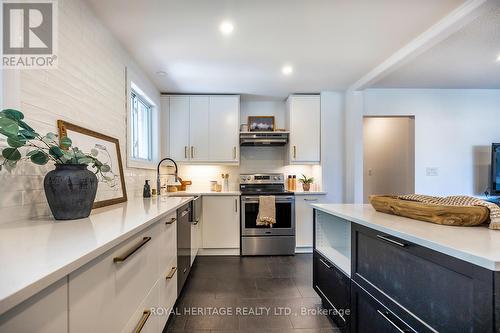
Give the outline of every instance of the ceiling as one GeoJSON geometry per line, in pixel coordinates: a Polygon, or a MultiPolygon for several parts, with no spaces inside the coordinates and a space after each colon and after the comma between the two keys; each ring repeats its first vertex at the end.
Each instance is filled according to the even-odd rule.
{"type": "Polygon", "coordinates": [[[371,86],[373,88],[428,88],[437,89],[441,88],[458,89],[500,89],[500,61],[496,61],[500,54],[500,0],[490,0],[487,11],[460,30],[443,41],[371,86]]]}
{"type": "Polygon", "coordinates": [[[318,92],[324,90],[343,90],[461,4],[463,0],[256,0],[176,0],[87,0],[104,23],[121,42],[162,92],[179,93],[238,93],[282,98],[291,93],[302,92],[318,92]],[[236,28],[230,36],[223,36],[217,27],[224,20],[231,20],[236,28]],[[286,64],[293,66],[293,73],[288,76],[281,74],[281,68],[286,64]],[[167,72],[165,76],[156,75],[158,71],[167,72]]]}

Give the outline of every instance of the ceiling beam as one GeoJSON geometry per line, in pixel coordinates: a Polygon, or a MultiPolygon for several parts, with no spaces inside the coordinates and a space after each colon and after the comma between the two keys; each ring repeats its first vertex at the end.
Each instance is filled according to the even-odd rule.
{"type": "Polygon", "coordinates": [[[461,29],[473,20],[488,10],[489,6],[492,2],[498,0],[469,0],[453,11],[430,28],[395,53],[379,65],[377,66],[348,88],[348,91],[358,91],[368,88],[372,85],[431,48],[461,29]]]}

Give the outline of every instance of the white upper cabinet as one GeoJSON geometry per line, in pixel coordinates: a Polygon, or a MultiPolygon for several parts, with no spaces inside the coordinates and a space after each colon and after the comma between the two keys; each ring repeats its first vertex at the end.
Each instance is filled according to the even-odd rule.
{"type": "Polygon", "coordinates": [[[169,156],[177,161],[188,161],[189,157],[189,148],[190,144],[189,142],[190,134],[189,130],[190,120],[190,96],[171,96],[169,104],[169,131],[170,151],[169,156]]]}
{"type": "Polygon", "coordinates": [[[207,161],[209,158],[209,145],[208,141],[209,135],[209,96],[194,96],[190,98],[190,113],[189,111],[190,121],[189,133],[190,141],[190,149],[189,153],[191,161],[207,161]]]}
{"type": "Polygon", "coordinates": [[[315,164],[320,163],[321,137],[321,116],[320,95],[291,95],[287,101],[287,124],[290,131],[289,158],[291,164],[315,164]]]}
{"type": "Polygon", "coordinates": [[[239,96],[210,96],[210,113],[209,130],[210,160],[224,162],[238,162],[239,158],[239,107],[240,101],[239,96]]]}
{"type": "Polygon", "coordinates": [[[216,96],[170,96],[169,109],[164,111],[169,112],[169,145],[170,149],[169,156],[177,161],[187,163],[216,163],[239,164],[239,127],[240,97],[233,95],[218,95],[216,96]]]}

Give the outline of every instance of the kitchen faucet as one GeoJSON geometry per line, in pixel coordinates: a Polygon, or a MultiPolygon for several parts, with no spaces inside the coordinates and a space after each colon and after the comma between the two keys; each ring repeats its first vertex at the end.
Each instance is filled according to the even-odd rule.
{"type": "MultiPolygon", "coordinates": [[[[169,160],[167,161],[171,161],[174,164],[175,168],[175,173],[173,174],[175,177],[175,181],[177,184],[178,180],[178,168],[177,164],[173,159],[169,158],[165,158],[159,161],[157,168],[157,195],[160,196],[161,194],[161,190],[160,171],[160,167],[163,162],[169,160]]],[[[170,175],[172,174],[168,174],[166,175],[170,175]]]]}

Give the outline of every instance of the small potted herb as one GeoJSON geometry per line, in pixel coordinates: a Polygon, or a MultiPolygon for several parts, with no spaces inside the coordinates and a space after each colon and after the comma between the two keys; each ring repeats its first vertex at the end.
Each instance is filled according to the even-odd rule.
{"type": "Polygon", "coordinates": [[[48,172],[44,179],[44,189],[50,209],[56,220],[68,220],[89,217],[97,191],[97,184],[99,180],[112,184],[117,176],[112,173],[110,165],[100,162],[97,158],[99,151],[98,145],[86,154],[76,147],[73,147],[71,139],[67,137],[58,138],[56,134],[52,133],[40,135],[24,121],[24,115],[19,111],[11,109],[5,109],[0,112],[0,133],[7,138],[8,147],[1,150],[0,165],[0,170],[5,169],[9,171],[13,170],[20,161],[28,160],[37,165],[44,165],[50,162],[55,163],[55,170],[48,172]],[[92,171],[88,170],[89,166],[92,171]]]}
{"type": "Polygon", "coordinates": [[[302,183],[303,191],[304,191],[306,192],[310,190],[310,187],[313,182],[314,182],[314,178],[312,177],[309,178],[302,174],[302,178],[299,179],[299,182],[302,183]]]}

